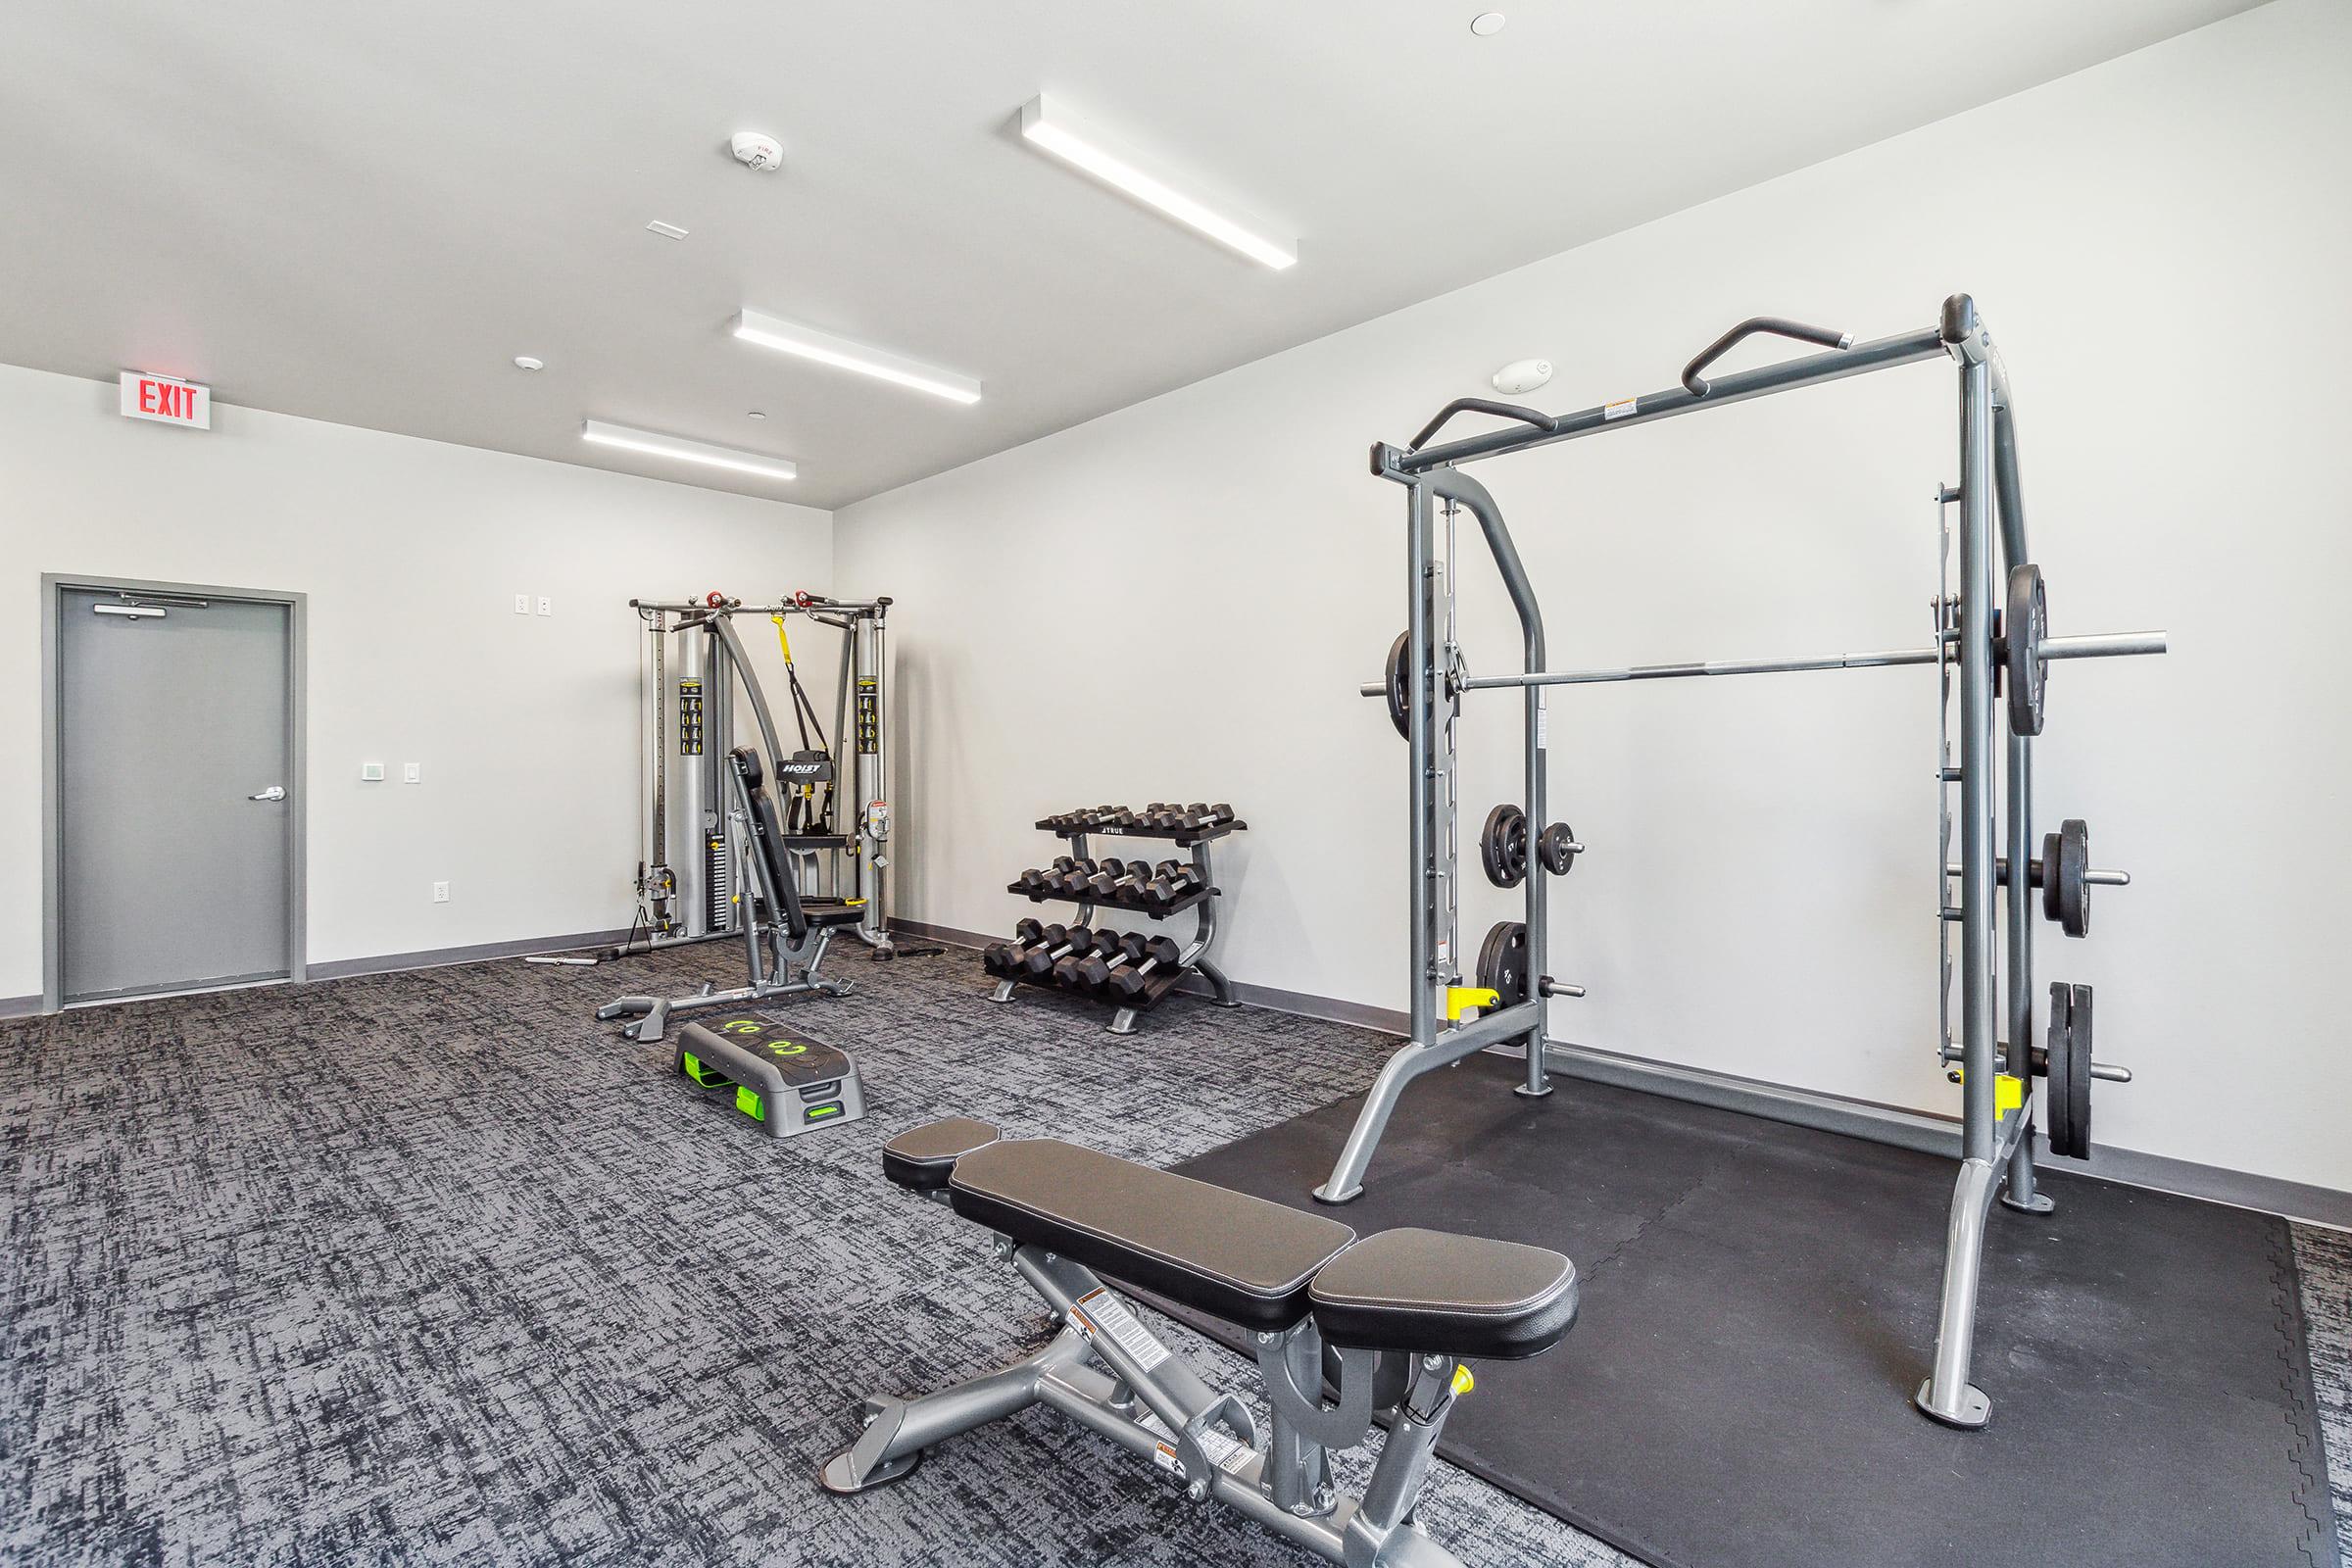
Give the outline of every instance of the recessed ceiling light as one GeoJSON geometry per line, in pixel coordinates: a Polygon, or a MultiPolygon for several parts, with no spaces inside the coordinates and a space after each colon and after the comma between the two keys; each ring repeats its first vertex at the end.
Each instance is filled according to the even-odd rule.
{"type": "Polygon", "coordinates": [[[1021,108],[1021,135],[1030,143],[1219,242],[1273,269],[1282,270],[1297,263],[1296,240],[1278,237],[1276,228],[1225,202],[1186,191],[1170,176],[1151,172],[1114,138],[1079,121],[1058,103],[1042,94],[1021,108]]]}
{"type": "Polygon", "coordinates": [[[674,240],[682,240],[689,234],[687,229],[660,220],[650,220],[646,226],[647,230],[658,235],[674,240]]]}
{"type": "Polygon", "coordinates": [[[1501,31],[1507,21],[1505,15],[1499,12],[1488,12],[1475,17],[1469,26],[1473,33],[1480,36],[1491,36],[1501,31]]]}
{"type": "Polygon", "coordinates": [[[523,355],[514,357],[513,363],[516,368],[526,371],[537,371],[545,368],[545,361],[533,356],[523,355]]]}
{"type": "Polygon", "coordinates": [[[982,395],[982,382],[963,375],[816,329],[748,310],[741,311],[731,329],[737,338],[783,352],[919,390],[965,405],[976,403],[982,395]]]}
{"type": "Polygon", "coordinates": [[[582,440],[596,444],[781,480],[797,478],[797,466],[790,460],[621,426],[591,419],[582,423],[582,440]]]}

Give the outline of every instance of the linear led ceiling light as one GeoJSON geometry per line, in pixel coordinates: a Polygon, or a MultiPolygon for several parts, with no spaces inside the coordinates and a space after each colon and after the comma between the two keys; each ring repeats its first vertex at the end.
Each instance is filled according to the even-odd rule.
{"type": "Polygon", "coordinates": [[[1275,227],[1225,201],[1186,189],[1170,175],[1149,172],[1141,161],[1113,137],[1077,119],[1057,101],[1042,93],[1021,108],[1021,133],[1024,139],[1078,169],[1250,258],[1278,270],[1297,263],[1296,239],[1277,236],[1275,227]]]}
{"type": "Polygon", "coordinates": [[[747,309],[740,312],[731,330],[738,339],[918,390],[966,406],[980,401],[983,386],[979,380],[816,329],[747,309]]]}
{"type": "Polygon", "coordinates": [[[790,460],[636,429],[591,419],[582,423],[581,438],[590,443],[693,463],[779,480],[795,480],[798,466],[790,460]]]}

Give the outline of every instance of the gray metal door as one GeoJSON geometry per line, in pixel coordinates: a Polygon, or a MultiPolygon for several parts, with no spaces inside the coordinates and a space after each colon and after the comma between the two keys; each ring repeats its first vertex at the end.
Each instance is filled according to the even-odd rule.
{"type": "Polygon", "coordinates": [[[289,926],[293,828],[291,611],[288,604],[221,599],[193,602],[68,588],[59,595],[57,640],[59,982],[66,1003],[289,975],[293,961],[289,926]]]}

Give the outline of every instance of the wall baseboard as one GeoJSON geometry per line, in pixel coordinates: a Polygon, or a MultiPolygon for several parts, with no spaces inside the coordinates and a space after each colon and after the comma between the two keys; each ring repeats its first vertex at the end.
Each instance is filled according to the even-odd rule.
{"type": "Polygon", "coordinates": [[[310,982],[412,970],[495,959],[616,946],[631,934],[624,928],[605,931],[537,938],[311,963],[306,974],[310,982]]]}
{"type": "MultiPolygon", "coordinates": [[[[1960,1140],[1957,1122],[1951,1118],[1546,1040],[1545,1052],[1552,1068],[1564,1076],[1625,1087],[1957,1158],[1960,1140]]],[[[2089,1160],[2058,1159],[2043,1149],[2037,1161],[2052,1170],[2075,1172],[2338,1228],[2352,1229],[2352,1193],[2222,1168],[2132,1150],[2096,1146],[2089,1160]]],[[[1409,1021],[1403,1011],[1235,981],[1235,997],[1247,1004],[1315,1019],[1356,1025],[1398,1037],[1406,1033],[1409,1021]]],[[[976,950],[1000,937],[904,919],[895,925],[943,943],[976,950]]],[[[1194,975],[1180,989],[1204,996],[1209,986],[1194,975]]]]}
{"type": "MultiPolygon", "coordinates": [[[[1957,1158],[1962,1145],[1957,1119],[1546,1040],[1546,1063],[1562,1076],[1604,1083],[1957,1158]]],[[[2352,1229],[2352,1193],[2109,1146],[2094,1146],[2088,1160],[2052,1156],[2043,1139],[2035,1160],[2040,1168],[2083,1174],[2343,1229],[2352,1229]]]]}
{"type": "MultiPolygon", "coordinates": [[[[368,975],[398,972],[503,958],[617,946],[631,934],[626,928],[606,931],[517,940],[310,963],[300,984],[368,975]]],[[[43,997],[37,995],[0,999],[0,1018],[41,1015],[43,997]]],[[[149,993],[121,999],[126,1003],[195,993],[149,993]]],[[[281,987],[287,981],[273,980],[265,984],[281,987]]]]}

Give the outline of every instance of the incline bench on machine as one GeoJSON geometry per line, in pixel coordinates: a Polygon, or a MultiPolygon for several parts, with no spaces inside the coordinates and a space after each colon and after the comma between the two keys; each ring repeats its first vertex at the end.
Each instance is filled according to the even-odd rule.
{"type": "Polygon", "coordinates": [[[845,1494],[903,1478],[936,1443],[1041,1401],[1161,1465],[1196,1498],[1213,1495],[1287,1538],[1351,1568],[1373,1564],[1452,1565],[1457,1559],[1421,1533],[1412,1515],[1439,1433],[1456,1396],[1471,1387],[1462,1359],[1522,1359],[1550,1349],[1575,1322],[1578,1279],[1568,1258],[1538,1248],[1412,1228],[1358,1239],[1347,1224],[1053,1139],[1003,1140],[989,1124],[959,1117],[904,1133],[884,1150],[885,1175],[998,1233],[1000,1249],[1064,1325],[1051,1345],[1009,1367],[922,1399],[868,1398],[861,1438],[823,1468],[823,1485],[845,1494]],[[1214,1388],[1102,1284],[1096,1271],[1249,1331],[1273,1413],[1272,1441],[1261,1445],[1248,1404],[1214,1388]],[[1391,1428],[1363,1498],[1341,1496],[1332,1486],[1325,1450],[1364,1443],[1378,1414],[1391,1428]]]}

